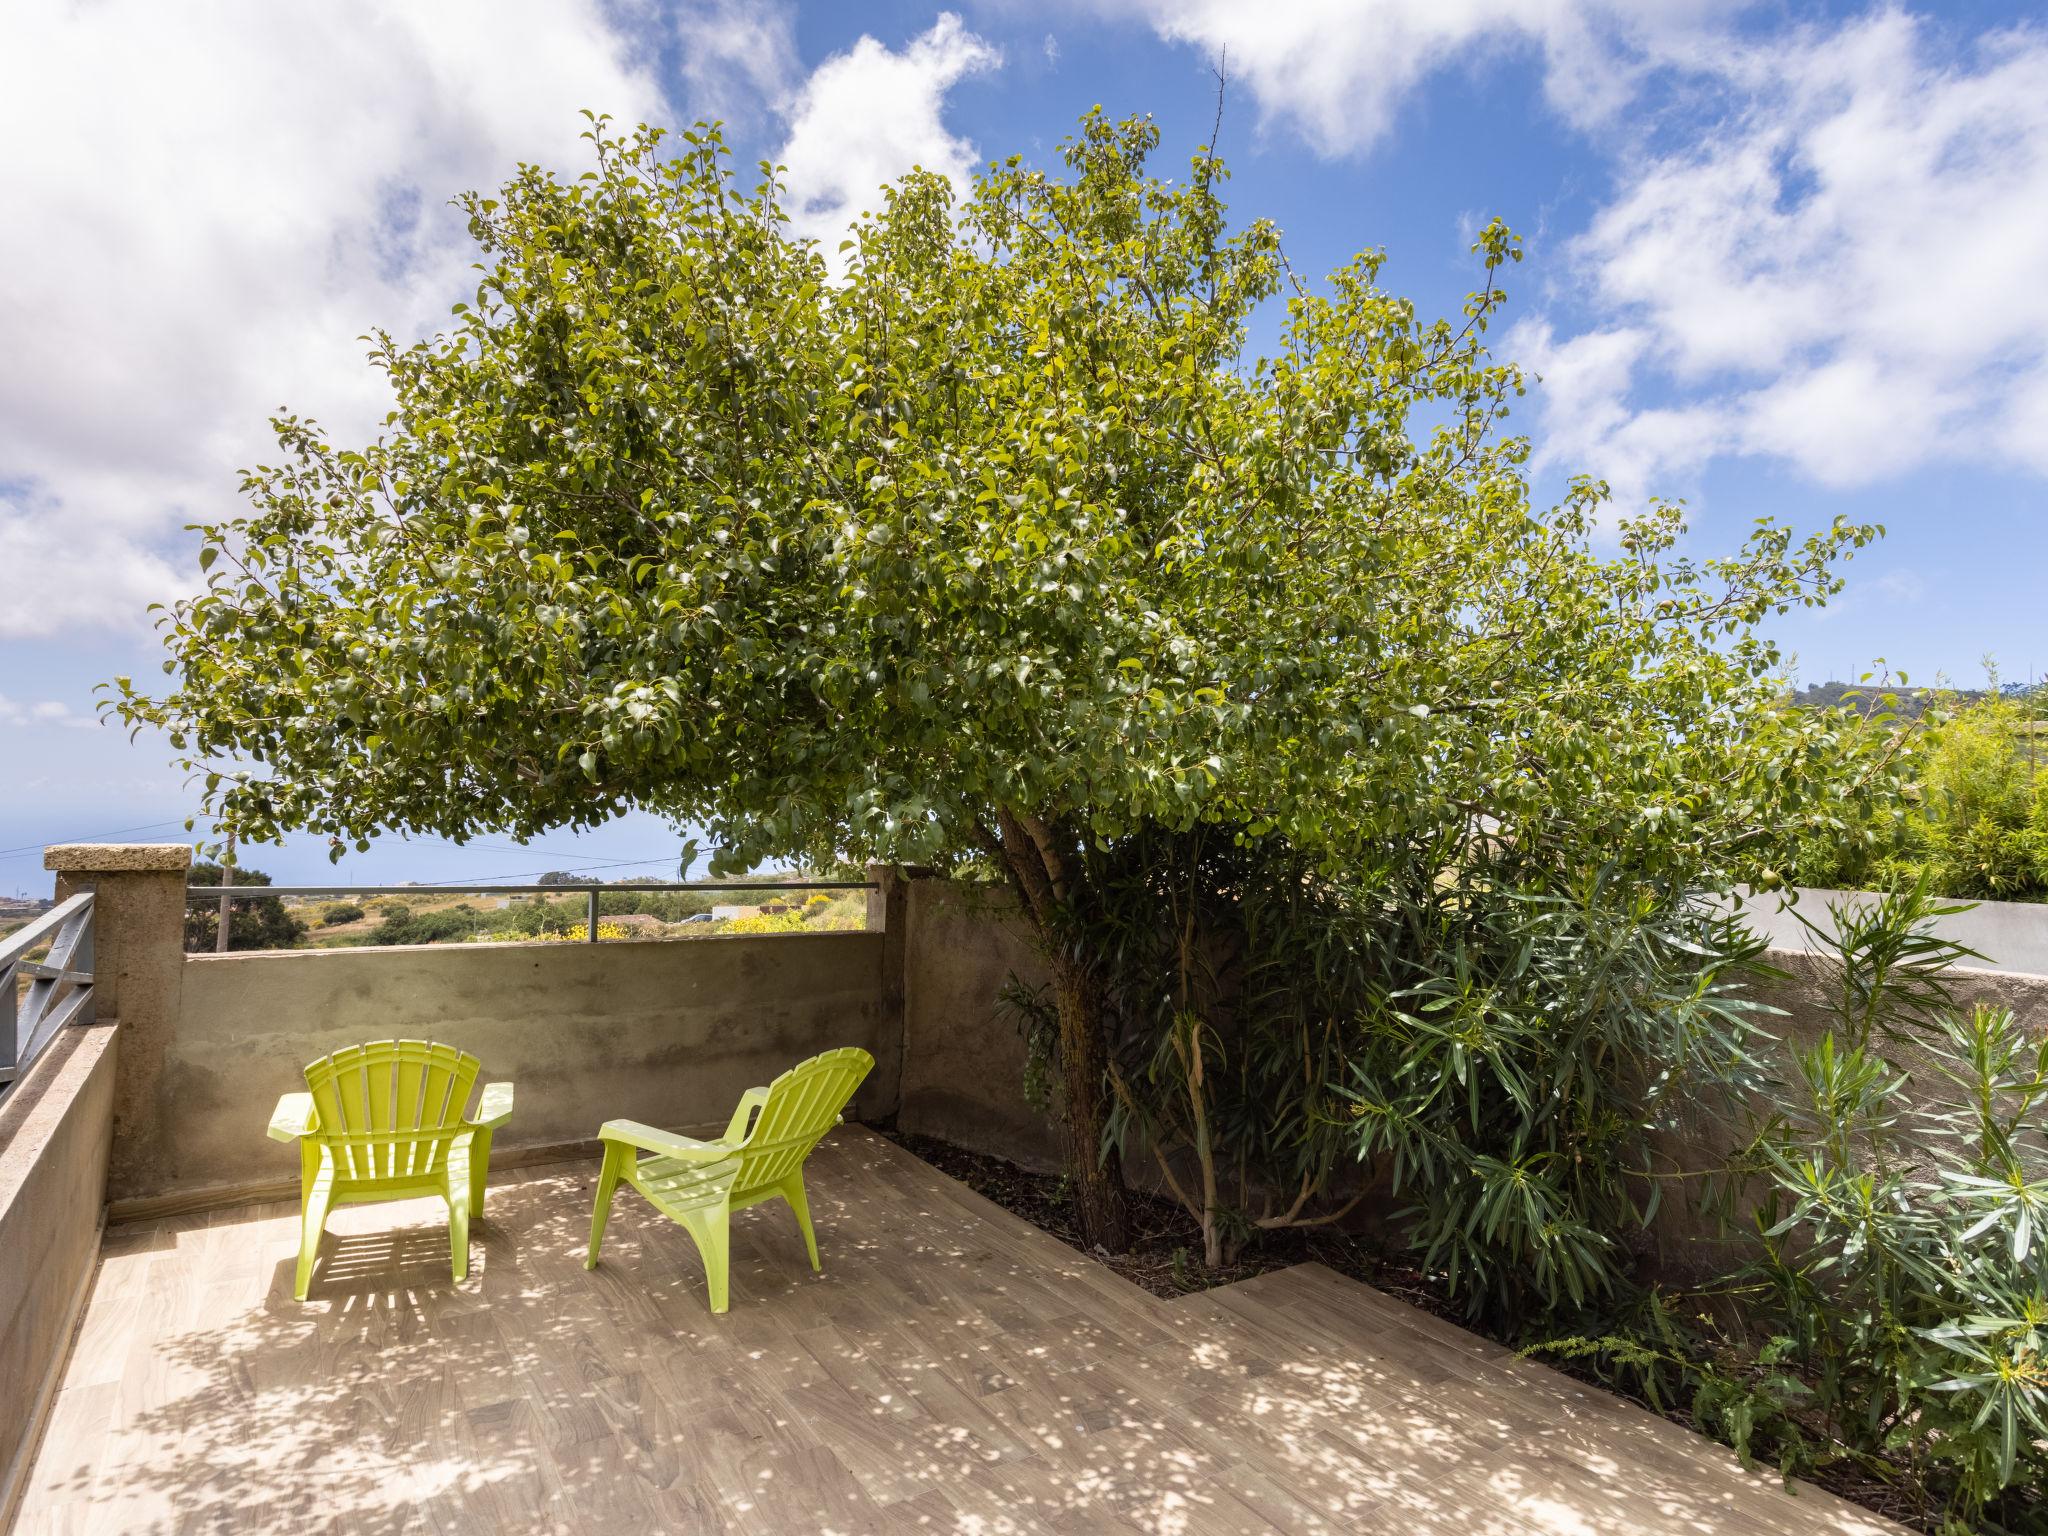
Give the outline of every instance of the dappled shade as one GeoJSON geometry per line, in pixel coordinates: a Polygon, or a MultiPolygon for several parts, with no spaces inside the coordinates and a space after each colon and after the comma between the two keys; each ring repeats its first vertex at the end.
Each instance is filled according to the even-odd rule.
{"type": "Polygon", "coordinates": [[[596,1163],[556,1164],[499,1175],[467,1284],[452,1286],[438,1205],[361,1207],[337,1214],[307,1304],[290,1299],[296,1208],[283,1203],[114,1229],[24,1510],[23,1532],[249,1529],[367,1533],[505,1531],[1387,1533],[1872,1533],[1895,1528],[1813,1488],[1793,1496],[1695,1435],[1311,1264],[1169,1303],[1157,1300],[874,1135],[849,1127],[830,1136],[809,1165],[826,1273],[812,1276],[795,1227],[778,1208],[734,1218],[731,1312],[713,1318],[687,1236],[646,1206],[620,1205],[599,1271],[581,1265],[596,1163]]]}

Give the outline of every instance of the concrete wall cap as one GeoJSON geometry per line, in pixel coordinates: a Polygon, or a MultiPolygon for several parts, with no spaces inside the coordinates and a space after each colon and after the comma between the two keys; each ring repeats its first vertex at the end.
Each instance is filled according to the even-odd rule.
{"type": "Polygon", "coordinates": [[[44,866],[46,870],[64,873],[102,873],[183,871],[189,868],[192,858],[192,845],[180,843],[113,844],[76,843],[47,846],[44,852],[44,866]]]}

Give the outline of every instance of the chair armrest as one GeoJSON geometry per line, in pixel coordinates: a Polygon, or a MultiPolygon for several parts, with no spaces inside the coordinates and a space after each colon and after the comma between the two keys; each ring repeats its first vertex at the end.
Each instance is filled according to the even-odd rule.
{"type": "Polygon", "coordinates": [[[267,1130],[268,1136],[275,1141],[288,1142],[312,1133],[318,1129],[319,1119],[312,1094],[304,1092],[281,1095],[267,1130]]]}
{"type": "Polygon", "coordinates": [[[476,1116],[467,1123],[479,1130],[494,1129],[509,1120],[514,1107],[514,1084],[509,1081],[486,1084],[481,1096],[476,1116]]]}
{"type": "Polygon", "coordinates": [[[604,1123],[599,1134],[604,1141],[620,1143],[651,1153],[686,1161],[708,1163],[722,1161],[737,1155],[737,1149],[722,1140],[707,1142],[667,1132],[629,1120],[615,1120],[604,1123]]]}
{"type": "Polygon", "coordinates": [[[742,1097],[721,1140],[731,1143],[738,1143],[749,1130],[749,1123],[755,1111],[766,1105],[769,1091],[766,1087],[749,1088],[742,1097]]]}

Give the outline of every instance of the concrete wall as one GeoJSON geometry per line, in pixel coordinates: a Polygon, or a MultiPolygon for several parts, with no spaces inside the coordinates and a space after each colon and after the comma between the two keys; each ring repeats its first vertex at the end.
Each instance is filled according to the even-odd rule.
{"type": "Polygon", "coordinates": [[[1012,973],[1032,986],[1045,980],[1044,964],[1006,888],[913,879],[904,891],[903,1072],[898,1127],[1043,1169],[1059,1166],[1059,1138],[1042,1113],[1023,1098],[1025,1048],[1019,1025],[997,1006],[998,995],[1012,973]]]}
{"type": "MultiPolygon", "coordinates": [[[[1773,1005],[1786,1010],[1787,1017],[1775,1022],[1772,1029],[1794,1042],[1812,1041],[1833,1021],[1827,1011],[1827,994],[1821,957],[1805,950],[1773,947],[1766,957],[1770,964],[1789,974],[1789,982],[1765,989],[1761,995],[1773,1005]]],[[[1959,1012],[1966,1013],[1978,1003],[2009,1009],[2034,1035],[2048,1034],[2048,975],[1958,966],[1950,971],[1947,979],[1959,1012]]]]}
{"type": "MultiPolygon", "coordinates": [[[[1058,1167],[1059,1142],[1044,1118],[1023,1100],[1024,1049],[1018,1026],[996,1005],[998,993],[1011,973],[1034,985],[1044,981],[1045,970],[1005,890],[912,880],[905,889],[904,1060],[900,1127],[1039,1168],[1058,1167]]],[[[1793,1049],[1812,1043],[1829,1024],[1819,959],[1802,947],[1774,948],[1766,958],[1789,978],[1762,990],[1761,999],[1785,1011],[1767,1025],[1793,1049]]],[[[1961,1010],[1981,1001],[2009,1009],[2035,1032],[2048,1033],[2048,975],[1958,968],[1949,979],[1961,1010]]],[[[1709,1228],[1676,1201],[1665,1204],[1655,1237],[1663,1259],[1677,1270],[1693,1269],[1721,1257],[1709,1228]]],[[[2017,943],[2032,923],[2048,930],[2048,908],[2004,904],[2014,910],[1994,915],[2001,945],[1988,927],[1957,934],[1991,953],[2024,953],[2017,943]]],[[[1707,1166],[1726,1152],[1702,1141],[1673,1151],[1688,1166],[1707,1166]]],[[[1818,916],[1832,893],[1812,892],[1805,910],[1818,916]]],[[[1126,1171],[1141,1182],[1149,1170],[1142,1159],[1126,1171]]],[[[1769,938],[1779,938],[1779,927],[1759,923],[1769,938]]],[[[1802,936],[1804,931],[1786,914],[1781,920],[1802,936]]]]}
{"type": "Polygon", "coordinates": [[[85,1291],[95,1270],[113,1117],[117,1030],[110,1025],[65,1028],[0,1103],[0,1529],[6,1529],[23,1485],[43,1420],[52,1401],[85,1291]]]}
{"type": "MultiPolygon", "coordinates": [[[[803,1056],[836,1044],[864,1045],[879,1063],[855,1107],[859,1114],[1039,1167],[1057,1167],[1059,1142],[1046,1117],[1023,1099],[1024,1039],[997,999],[1010,976],[1040,984],[1044,965],[1006,889],[876,873],[871,932],[584,944],[493,945],[181,956],[183,848],[51,849],[62,891],[90,885],[100,893],[100,1018],[122,1024],[109,1195],[120,1214],[291,1186],[293,1154],[259,1135],[277,1095],[296,1088],[304,1062],[346,1043],[397,1036],[448,1039],[482,1058],[487,1077],[519,1083],[518,1113],[497,1144],[502,1161],[586,1144],[604,1119],[624,1115],[682,1129],[721,1125],[737,1093],[803,1056]]],[[[1975,971],[1956,977],[1965,1001],[1984,995],[2048,1031],[2048,978],[1975,971]]],[[[1798,976],[1781,997],[1791,1037],[1809,1039],[1820,1018],[1810,957],[1786,951],[1775,957],[1798,976]]],[[[2048,908],[1997,912],[1994,928],[1960,935],[1998,954],[2025,953],[2029,924],[2048,928],[2048,908]]],[[[1828,893],[1811,892],[1808,911],[1819,911],[1828,893]]]]}
{"type": "Polygon", "coordinates": [[[183,967],[182,943],[190,846],[182,844],[56,845],[45,850],[45,867],[56,873],[55,896],[60,901],[80,890],[94,890],[93,935],[94,1006],[96,1019],[123,1025],[114,1092],[115,1143],[109,1178],[117,1188],[131,1184],[160,1159],[158,1096],[168,1045],[177,1027],[183,967]]]}
{"type": "MultiPolygon", "coordinates": [[[[1986,958],[1958,960],[1956,968],[2048,975],[2048,904],[1980,901],[1965,911],[1936,919],[1934,932],[1977,951],[1986,958]]],[[[1859,910],[1877,899],[1870,893],[1804,887],[1792,893],[1748,894],[1742,908],[1746,922],[1776,949],[1798,952],[1812,951],[1816,942],[1799,917],[1831,932],[1830,906],[1839,904],[1859,910]]]]}
{"type": "MultiPolygon", "coordinates": [[[[1772,948],[1765,958],[1788,979],[1758,987],[1756,997],[1783,1012],[1759,1021],[1779,1039],[1774,1069],[1781,1080],[1793,1080],[1797,1069],[1792,1055],[1810,1048],[1828,1029],[1840,1027],[1828,1006],[1830,991],[1820,956],[1801,949],[1772,948]]],[[[1662,1204],[1648,1243],[1662,1269],[1674,1279],[1698,1278],[1726,1267],[1748,1243],[1747,1234],[1723,1235],[1710,1218],[1678,1200],[1662,1204]]],[[[2048,1034],[2048,977],[2006,972],[1955,969],[1948,976],[1958,1012],[1966,1015],[1978,1003],[2011,1010],[2018,1021],[2036,1035],[2048,1034]]],[[[1667,1165],[1699,1170],[1719,1165],[1732,1150],[1722,1126],[1704,1120],[1660,1144],[1660,1159],[1667,1165]]],[[[1928,1057],[1910,1043],[1886,1040],[1883,1047],[1898,1066],[1915,1073],[1915,1081],[1939,1089],[1943,1083],[1928,1057]]],[[[2048,1175],[2044,1166],[2035,1175],[2048,1175]]]]}
{"type": "Polygon", "coordinates": [[[426,1038],[454,1043],[482,1060],[485,1080],[513,1080],[519,1091],[514,1119],[497,1137],[494,1158],[593,1142],[604,1119],[626,1117],[680,1130],[723,1126],[740,1094],[804,1057],[837,1045],[866,1047],[878,1063],[855,1103],[855,1113],[886,1116],[897,1103],[901,1033],[884,999],[883,934],[854,931],[673,941],[437,946],[191,956],[185,960],[178,1019],[160,1074],[156,1156],[109,1191],[119,1203],[170,1195],[200,1203],[210,1191],[296,1180],[296,1153],[262,1136],[278,1095],[303,1088],[304,1063],[342,1046],[380,1038],[426,1038]]]}

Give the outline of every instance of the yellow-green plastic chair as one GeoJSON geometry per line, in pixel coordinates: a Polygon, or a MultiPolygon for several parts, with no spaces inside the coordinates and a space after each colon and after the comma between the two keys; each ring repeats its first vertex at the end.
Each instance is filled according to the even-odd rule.
{"type": "Polygon", "coordinates": [[[510,1118],[515,1095],[512,1083],[487,1084],[473,1119],[464,1113],[481,1065],[476,1058],[446,1044],[407,1040],[375,1042],[339,1050],[305,1067],[306,1092],[282,1095],[267,1131],[272,1140],[300,1142],[302,1177],[302,1234],[294,1297],[305,1300],[326,1218],[334,1205],[435,1196],[448,1205],[453,1277],[458,1283],[467,1276],[469,1219],[483,1214],[489,1153],[494,1131],[510,1118]]]}
{"type": "Polygon", "coordinates": [[[771,1198],[782,1198],[796,1215],[814,1272],[821,1267],[803,1179],[803,1164],[817,1143],[840,1119],[842,1110],[875,1063],[868,1051],[843,1047],[807,1059],[776,1078],[768,1087],[747,1090],[722,1137],[708,1143],[625,1120],[607,1121],[601,1129],[604,1158],[595,1200],[586,1269],[597,1265],[613,1194],[623,1179],[690,1234],[704,1261],[712,1313],[728,1310],[729,1213],[771,1198]]]}

